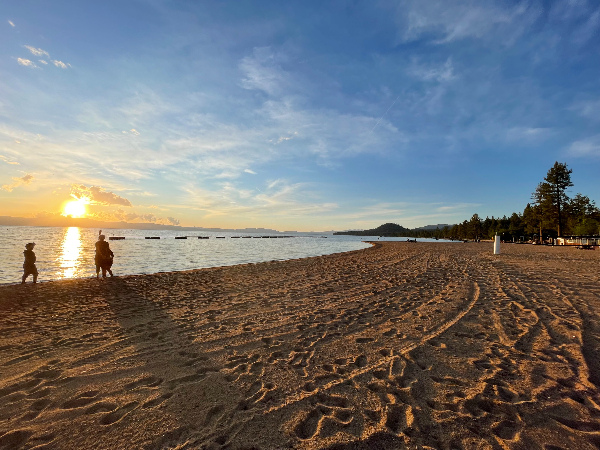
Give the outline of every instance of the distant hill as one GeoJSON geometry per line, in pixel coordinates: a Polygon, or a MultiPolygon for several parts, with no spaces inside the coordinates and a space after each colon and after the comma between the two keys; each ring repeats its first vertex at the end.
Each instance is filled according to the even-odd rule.
{"type": "Polygon", "coordinates": [[[339,235],[371,236],[392,237],[413,237],[436,238],[441,236],[440,231],[447,227],[451,229],[452,225],[442,224],[424,226],[413,229],[409,229],[397,224],[391,223],[387,223],[373,229],[363,230],[352,230],[333,233],[339,235]]]}
{"type": "Polygon", "coordinates": [[[115,229],[167,230],[188,231],[225,231],[255,233],[280,233],[276,230],[261,228],[228,229],[195,227],[186,227],[175,225],[171,225],[151,223],[106,222],[87,218],[77,218],[58,216],[28,218],[5,216],[0,216],[0,226],[32,226],[55,227],[75,227],[86,228],[115,229]]]}
{"type": "Polygon", "coordinates": [[[86,228],[109,229],[127,229],[150,230],[167,230],[201,232],[225,232],[248,233],[283,234],[293,234],[305,236],[333,234],[333,231],[310,231],[306,232],[294,231],[287,231],[281,232],[277,230],[266,228],[239,228],[235,229],[192,227],[152,223],[105,222],[87,218],[76,218],[52,215],[50,216],[28,218],[7,216],[0,216],[0,226],[29,226],[52,227],[73,227],[86,228]]]}
{"type": "Polygon", "coordinates": [[[442,230],[445,226],[446,227],[450,228],[455,225],[449,224],[439,224],[435,225],[428,225],[421,227],[413,228],[416,230],[434,230],[438,229],[442,230]]]}
{"type": "Polygon", "coordinates": [[[392,223],[386,223],[376,228],[367,230],[354,230],[342,232],[337,232],[333,234],[338,235],[346,235],[369,236],[386,236],[391,237],[401,235],[405,235],[402,233],[408,233],[412,231],[400,225],[392,223]]]}

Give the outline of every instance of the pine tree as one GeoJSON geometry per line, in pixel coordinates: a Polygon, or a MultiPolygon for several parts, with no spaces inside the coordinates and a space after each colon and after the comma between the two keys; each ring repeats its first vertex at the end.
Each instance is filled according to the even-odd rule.
{"type": "Polygon", "coordinates": [[[569,203],[569,198],[566,194],[566,188],[573,186],[570,176],[572,170],[568,169],[566,163],[555,162],[554,166],[549,170],[544,180],[548,186],[550,200],[555,210],[558,221],[557,231],[559,238],[562,234],[563,228],[563,214],[565,205],[569,203]]]}

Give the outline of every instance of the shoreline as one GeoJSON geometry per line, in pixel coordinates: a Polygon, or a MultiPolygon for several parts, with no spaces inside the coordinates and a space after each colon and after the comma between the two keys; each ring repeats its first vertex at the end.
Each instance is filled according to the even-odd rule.
{"type": "Polygon", "coordinates": [[[359,449],[421,447],[474,449],[531,447],[598,448],[600,424],[600,259],[596,253],[538,246],[503,246],[501,255],[493,255],[490,245],[370,241],[370,248],[314,257],[145,275],[118,276],[101,283],[85,278],[41,283],[29,290],[19,284],[0,287],[0,448],[235,448],[359,449]]]}
{"type": "MultiPolygon", "coordinates": [[[[316,239],[311,237],[284,240],[280,239],[189,239],[181,240],[170,234],[170,239],[151,240],[134,238],[115,241],[109,244],[115,253],[115,273],[123,274],[149,274],[165,271],[174,271],[187,270],[211,266],[215,267],[255,262],[322,255],[327,253],[358,249],[368,247],[357,239],[316,239]]],[[[38,281],[45,281],[77,277],[95,277],[94,259],[96,235],[90,234],[90,230],[80,230],[75,227],[65,230],[51,230],[46,233],[41,233],[33,238],[25,233],[15,232],[11,235],[6,233],[1,236],[6,239],[5,254],[7,255],[4,269],[0,274],[0,284],[18,283],[22,277],[23,251],[23,242],[35,241],[39,276],[38,281]]]]}
{"type": "MultiPolygon", "coordinates": [[[[113,277],[107,276],[104,280],[101,276],[99,281],[108,281],[112,278],[138,277],[153,276],[159,274],[174,274],[192,272],[214,269],[219,269],[242,266],[253,265],[276,262],[294,261],[312,258],[319,258],[324,256],[341,254],[364,250],[366,249],[356,249],[331,253],[323,255],[310,256],[288,259],[277,259],[265,261],[241,263],[226,265],[207,267],[202,267],[191,269],[182,270],[162,271],[149,273],[114,275],[113,277]]],[[[42,280],[38,280],[36,284],[41,284],[61,282],[66,282],[78,280],[98,280],[96,276],[92,275],[85,277],[76,277],[42,280]]],[[[0,289],[9,286],[22,286],[22,282],[16,282],[12,283],[0,283],[0,289]]],[[[361,242],[369,244],[373,247],[379,242],[375,241],[359,241],[361,242]]],[[[26,285],[34,284],[30,276],[27,280],[26,285]]]]}

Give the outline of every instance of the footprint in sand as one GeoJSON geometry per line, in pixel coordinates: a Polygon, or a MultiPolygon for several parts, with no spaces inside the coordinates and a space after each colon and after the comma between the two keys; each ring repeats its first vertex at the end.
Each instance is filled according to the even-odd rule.
{"type": "Polygon", "coordinates": [[[295,426],[294,431],[297,437],[303,440],[311,439],[318,433],[326,437],[335,433],[341,426],[342,428],[353,422],[354,418],[350,405],[347,399],[340,396],[324,394],[319,394],[315,397],[318,404],[295,426]]]}
{"type": "Polygon", "coordinates": [[[100,423],[103,425],[110,425],[118,422],[124,418],[128,414],[138,406],[138,402],[130,402],[122,407],[115,410],[107,414],[100,419],[100,423]]]}
{"type": "Polygon", "coordinates": [[[134,381],[129,383],[124,386],[124,390],[129,391],[135,389],[139,387],[155,387],[161,384],[163,381],[162,379],[154,376],[147,376],[134,381]]]}
{"type": "Polygon", "coordinates": [[[173,396],[173,394],[171,393],[166,393],[161,395],[146,402],[142,405],[142,409],[147,409],[154,408],[160,405],[173,396]]]}
{"type": "Polygon", "coordinates": [[[78,408],[89,405],[97,400],[97,396],[100,391],[88,391],[82,393],[71,399],[65,402],[61,407],[63,409],[73,409],[78,408]]]}
{"type": "Polygon", "coordinates": [[[28,430],[14,430],[6,433],[0,436],[0,449],[14,449],[22,447],[29,439],[33,434],[33,432],[28,430]]]}
{"type": "Polygon", "coordinates": [[[116,403],[108,402],[101,401],[101,402],[96,403],[89,407],[85,412],[87,414],[94,414],[98,413],[111,412],[115,410],[118,406],[116,403]]]}
{"type": "Polygon", "coordinates": [[[294,432],[299,439],[306,440],[312,438],[317,432],[323,417],[323,413],[318,409],[314,409],[302,420],[298,424],[295,428],[294,432]]]}
{"type": "Polygon", "coordinates": [[[504,440],[515,440],[522,427],[521,423],[505,420],[497,425],[492,429],[493,433],[501,439],[504,440]]]}
{"type": "Polygon", "coordinates": [[[216,405],[209,409],[206,416],[204,423],[204,427],[206,427],[210,425],[216,421],[221,417],[224,410],[224,409],[223,405],[216,405]]]}
{"type": "Polygon", "coordinates": [[[51,400],[43,398],[36,401],[29,407],[29,411],[21,418],[24,420],[32,420],[38,416],[44,409],[52,403],[51,400]]]}

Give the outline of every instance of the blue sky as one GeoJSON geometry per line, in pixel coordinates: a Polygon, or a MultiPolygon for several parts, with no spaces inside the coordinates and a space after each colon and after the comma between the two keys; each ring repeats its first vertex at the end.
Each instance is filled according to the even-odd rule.
{"type": "Polygon", "coordinates": [[[88,216],[103,219],[229,228],[264,227],[286,230],[364,229],[392,221],[407,227],[463,221],[476,212],[483,217],[522,212],[536,186],[556,160],[573,168],[571,195],[580,192],[600,202],[600,4],[594,1],[336,1],[332,2],[226,1],[33,1],[3,2],[0,14],[0,215],[28,216],[61,214],[64,201],[87,197],[88,216]]]}

